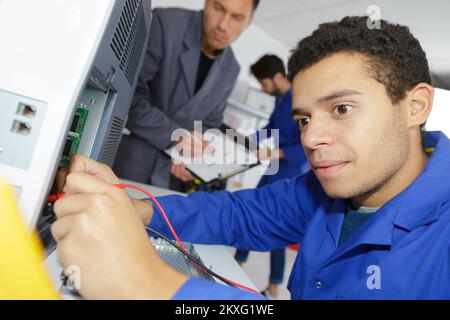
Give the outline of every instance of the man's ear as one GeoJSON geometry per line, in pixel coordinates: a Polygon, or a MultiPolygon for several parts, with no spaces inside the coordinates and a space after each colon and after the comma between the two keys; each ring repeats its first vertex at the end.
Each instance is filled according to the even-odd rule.
{"type": "Polygon", "coordinates": [[[434,88],[430,85],[426,83],[418,83],[413,89],[409,90],[406,99],[406,111],[408,122],[410,127],[419,126],[425,123],[432,109],[433,100],[434,92],[434,88]]]}

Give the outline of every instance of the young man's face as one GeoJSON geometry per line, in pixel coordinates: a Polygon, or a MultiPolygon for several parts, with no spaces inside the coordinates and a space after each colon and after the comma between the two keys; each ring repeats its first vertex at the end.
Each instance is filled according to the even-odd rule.
{"type": "Polygon", "coordinates": [[[253,17],[253,0],[206,0],[204,10],[204,30],[207,43],[213,48],[217,50],[221,50],[229,46],[244,30],[251,22],[253,17]]]}
{"type": "Polygon", "coordinates": [[[293,82],[293,110],[294,120],[301,126],[301,139],[312,168],[325,191],[330,197],[352,199],[376,192],[381,188],[388,188],[393,179],[408,158],[409,144],[408,126],[402,104],[393,105],[387,94],[385,86],[369,76],[362,56],[358,54],[338,53],[322,60],[296,75],[293,82]]]}

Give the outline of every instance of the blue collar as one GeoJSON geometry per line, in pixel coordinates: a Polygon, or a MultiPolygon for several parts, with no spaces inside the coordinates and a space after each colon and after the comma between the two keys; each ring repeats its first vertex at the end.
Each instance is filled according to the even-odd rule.
{"type": "Polygon", "coordinates": [[[442,202],[450,199],[450,140],[441,132],[425,132],[425,147],[435,149],[422,173],[416,179],[413,183],[398,196],[402,199],[399,203],[398,211],[394,221],[395,225],[410,231],[421,226],[434,222],[439,219],[439,207],[442,202]]]}
{"type": "MultiPolygon", "coordinates": [[[[367,244],[385,246],[392,246],[393,227],[409,231],[413,230],[421,226],[438,221],[440,213],[439,209],[441,204],[450,198],[450,141],[442,132],[427,132],[425,148],[435,147],[435,150],[423,171],[411,185],[384,205],[372,216],[333,253],[326,264],[330,263],[350,250],[362,244],[367,244]]],[[[327,216],[327,228],[337,246],[346,207],[348,200],[332,200],[332,204],[327,216]]]]}

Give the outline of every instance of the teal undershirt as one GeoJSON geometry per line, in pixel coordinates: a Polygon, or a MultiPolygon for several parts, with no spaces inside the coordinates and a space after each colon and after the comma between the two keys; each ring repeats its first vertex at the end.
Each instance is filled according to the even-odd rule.
{"type": "MultiPolygon", "coordinates": [[[[354,205],[350,200],[347,206],[346,212],[341,230],[339,241],[339,246],[343,244],[353,232],[354,232],[374,213],[380,208],[364,207],[358,207],[354,205]]],[[[434,151],[434,148],[429,148],[424,150],[429,158],[434,151]]]]}
{"type": "Polygon", "coordinates": [[[349,200],[349,205],[347,205],[346,213],[343,222],[339,240],[339,246],[346,241],[349,236],[354,232],[374,213],[378,210],[378,208],[362,207],[355,207],[349,200]]]}

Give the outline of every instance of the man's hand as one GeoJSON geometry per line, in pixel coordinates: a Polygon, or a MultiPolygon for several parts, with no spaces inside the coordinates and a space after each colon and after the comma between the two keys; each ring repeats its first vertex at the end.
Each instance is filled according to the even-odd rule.
{"type": "Polygon", "coordinates": [[[280,149],[272,150],[271,148],[265,147],[267,148],[262,148],[257,151],[257,154],[258,158],[260,161],[269,160],[269,161],[277,159],[283,159],[284,157],[284,153],[282,149],[280,149]]]}
{"type": "Polygon", "coordinates": [[[87,157],[80,155],[74,155],[71,159],[68,171],[60,171],[58,172],[56,181],[58,190],[63,191],[67,174],[74,172],[83,172],[91,175],[97,178],[106,183],[111,184],[117,184],[121,182],[117,176],[115,175],[110,167],[102,163],[100,163],[87,157]]]}
{"type": "Polygon", "coordinates": [[[187,277],[166,265],[161,259],[151,244],[139,218],[135,213],[134,207],[125,191],[102,181],[91,174],[83,172],[73,172],[66,177],[64,187],[65,197],[57,201],[54,208],[58,218],[52,226],[52,233],[58,244],[57,250],[58,256],[65,269],[72,266],[76,266],[79,273],[80,286],[79,291],[84,298],[91,299],[170,299],[185,281],[187,277]]]}
{"type": "Polygon", "coordinates": [[[194,176],[187,170],[184,163],[180,161],[175,161],[171,163],[171,167],[170,170],[171,174],[185,182],[194,180],[194,176]]]}
{"type": "Polygon", "coordinates": [[[205,140],[201,132],[195,131],[191,131],[188,135],[184,135],[180,136],[178,140],[173,143],[174,148],[177,149],[181,156],[190,158],[194,158],[201,157],[205,149],[208,145],[208,141],[205,140]]]}
{"type": "MultiPolygon", "coordinates": [[[[56,178],[56,185],[57,191],[61,191],[66,192],[65,184],[67,175],[71,173],[85,173],[97,178],[103,182],[112,185],[121,183],[120,179],[115,175],[110,167],[84,156],[78,155],[74,155],[71,159],[69,169],[64,171],[58,171],[56,178]]],[[[144,225],[148,225],[150,223],[153,212],[153,206],[147,201],[134,199],[130,197],[130,199],[136,211],[141,218],[144,225]]]]}

